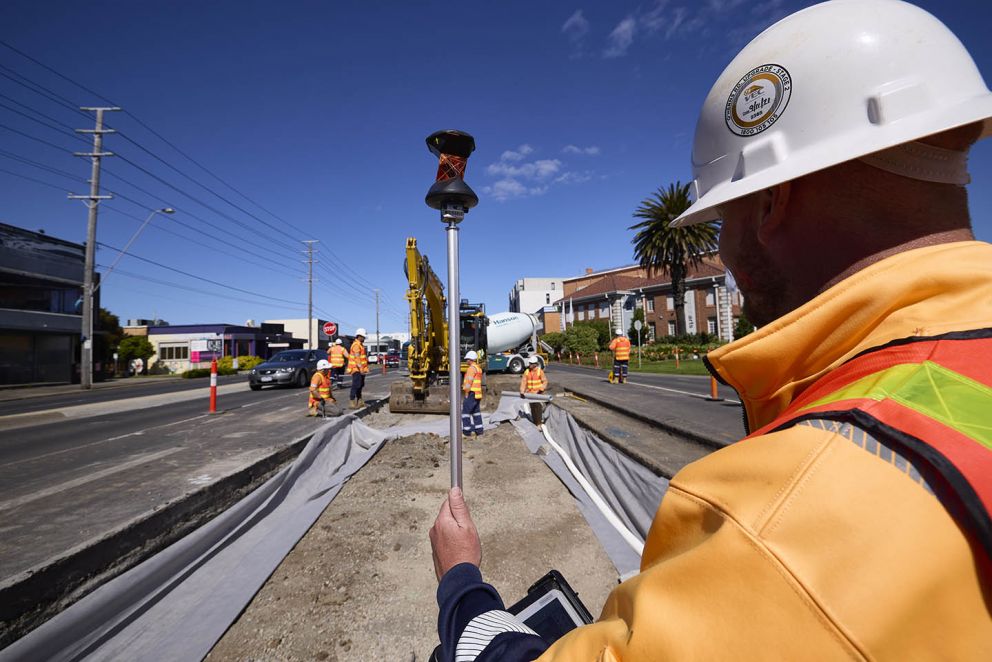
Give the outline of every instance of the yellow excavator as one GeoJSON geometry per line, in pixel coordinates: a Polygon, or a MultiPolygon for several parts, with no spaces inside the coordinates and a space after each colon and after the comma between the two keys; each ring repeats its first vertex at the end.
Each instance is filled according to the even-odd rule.
{"type": "MultiPolygon", "coordinates": [[[[391,412],[408,413],[448,413],[450,405],[449,389],[450,369],[447,349],[448,331],[443,283],[431,268],[427,257],[419,252],[416,238],[408,237],[406,243],[406,255],[404,268],[408,281],[407,299],[410,311],[410,342],[408,348],[409,379],[392,384],[389,404],[391,412]]],[[[460,356],[470,349],[485,353],[487,320],[483,305],[462,302],[460,306],[460,356]]],[[[456,378],[460,373],[460,366],[455,368],[456,378]]]]}

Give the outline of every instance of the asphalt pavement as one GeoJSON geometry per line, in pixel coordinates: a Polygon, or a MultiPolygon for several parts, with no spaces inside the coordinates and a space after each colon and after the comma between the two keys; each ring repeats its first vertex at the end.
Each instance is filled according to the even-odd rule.
{"type": "Polygon", "coordinates": [[[710,378],[703,376],[644,373],[631,373],[626,384],[610,384],[607,380],[607,371],[556,363],[548,366],[549,378],[577,394],[678,435],[718,447],[732,443],[744,437],[743,410],[735,391],[730,387],[718,385],[718,401],[710,399],[710,378]]]}
{"type": "MultiPolygon", "coordinates": [[[[237,380],[227,384],[218,401],[219,414],[209,414],[205,398],[186,399],[185,384],[172,382],[175,401],[160,405],[163,393],[133,397],[137,391],[126,389],[132,397],[115,403],[125,411],[50,421],[0,432],[0,524],[0,584],[15,575],[44,564],[85,541],[100,537],[132,520],[210,484],[309,433],[322,421],[306,417],[307,389],[279,388],[251,391],[243,375],[243,389],[237,380]],[[146,406],[149,399],[159,406],[146,406]]],[[[399,374],[368,376],[365,399],[388,396],[389,383],[399,374]]],[[[100,401],[106,394],[93,391],[84,396],[100,401]]],[[[340,402],[347,404],[347,392],[334,391],[340,402]]],[[[73,407],[85,413],[94,402],[73,407]]]]}

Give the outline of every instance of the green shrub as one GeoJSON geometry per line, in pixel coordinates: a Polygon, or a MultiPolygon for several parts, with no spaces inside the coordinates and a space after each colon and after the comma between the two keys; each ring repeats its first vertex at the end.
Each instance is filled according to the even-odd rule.
{"type": "MultiPolygon", "coordinates": [[[[195,378],[207,377],[211,374],[211,370],[208,368],[200,368],[185,371],[181,373],[181,377],[186,379],[195,378]]],[[[232,375],[237,373],[228,365],[225,369],[218,365],[218,375],[232,375]]]]}
{"type": "MultiPolygon", "coordinates": [[[[248,370],[265,361],[261,357],[249,355],[238,357],[238,370],[248,370]]],[[[225,356],[218,360],[218,370],[233,370],[233,357],[229,356],[225,356]]]]}

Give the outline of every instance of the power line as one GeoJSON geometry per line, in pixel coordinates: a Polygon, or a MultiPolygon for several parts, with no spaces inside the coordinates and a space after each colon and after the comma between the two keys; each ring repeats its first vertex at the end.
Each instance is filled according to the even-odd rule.
{"type": "MultiPolygon", "coordinates": [[[[279,304],[251,300],[225,294],[213,292],[196,288],[181,284],[146,276],[123,270],[117,268],[113,273],[140,280],[166,286],[233,301],[237,301],[254,305],[267,305],[280,308],[295,310],[300,310],[295,306],[290,306],[279,304]]],[[[107,268],[107,265],[97,265],[103,268],[107,268]]]]}
{"type": "MultiPolygon", "coordinates": [[[[129,256],[144,262],[202,281],[231,290],[240,292],[261,298],[292,304],[295,306],[303,307],[303,303],[299,302],[263,295],[241,288],[229,285],[157,262],[153,260],[139,256],[133,253],[128,253],[129,256]]],[[[120,249],[101,242],[96,242],[97,245],[119,252],[123,251],[120,249]]]]}

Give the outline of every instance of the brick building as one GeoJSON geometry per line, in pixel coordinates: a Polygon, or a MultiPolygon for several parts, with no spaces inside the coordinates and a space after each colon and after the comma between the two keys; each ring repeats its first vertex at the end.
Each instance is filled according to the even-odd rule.
{"type": "MultiPolygon", "coordinates": [[[[670,276],[666,274],[651,274],[637,264],[598,272],[588,268],[585,274],[563,280],[563,297],[555,303],[555,313],[544,312],[545,332],[561,330],[568,324],[590,320],[608,319],[612,327],[629,328],[635,311],[643,308],[645,316],[645,334],[650,341],[675,334],[675,310],[670,276]]],[[[688,333],[706,332],[729,341],[740,313],[741,298],[737,291],[729,292],[726,287],[726,270],[716,253],[704,258],[700,265],[690,268],[686,281],[685,314],[688,333]]]]}

